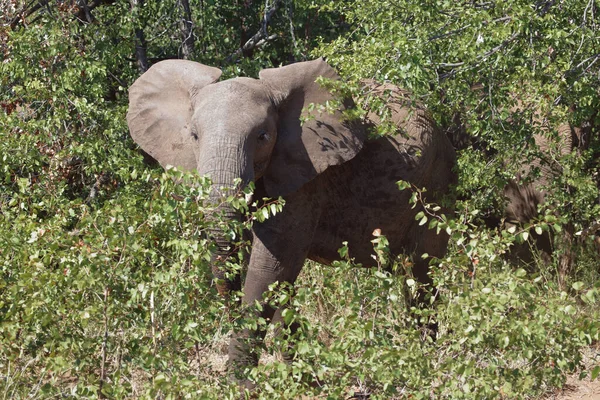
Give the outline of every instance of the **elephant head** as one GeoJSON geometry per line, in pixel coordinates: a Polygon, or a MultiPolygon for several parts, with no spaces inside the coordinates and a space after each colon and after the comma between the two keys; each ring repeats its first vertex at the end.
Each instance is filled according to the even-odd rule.
{"type": "MultiPolygon", "coordinates": [[[[323,60],[318,59],[282,67],[262,70],[258,79],[240,77],[218,82],[221,70],[190,61],[176,60],[162,61],[153,66],[132,85],[129,92],[129,108],[127,119],[132,137],[142,149],[164,166],[170,165],[211,177],[214,187],[212,195],[215,204],[219,204],[220,189],[237,190],[232,184],[237,177],[243,184],[261,179],[267,195],[273,197],[291,194],[331,166],[343,163],[353,158],[360,150],[366,135],[363,129],[343,121],[340,112],[315,114],[301,123],[301,116],[306,116],[305,108],[312,103],[320,104],[332,99],[332,95],[314,81],[319,77],[338,79],[337,73],[323,60]]],[[[217,286],[221,294],[240,287],[236,280],[224,280],[224,272],[213,265],[213,272],[218,280],[225,283],[217,286]]],[[[218,246],[218,259],[227,258],[229,244],[219,232],[213,232],[218,246]]],[[[224,205],[223,213],[229,218],[239,218],[238,213],[224,205]]]]}

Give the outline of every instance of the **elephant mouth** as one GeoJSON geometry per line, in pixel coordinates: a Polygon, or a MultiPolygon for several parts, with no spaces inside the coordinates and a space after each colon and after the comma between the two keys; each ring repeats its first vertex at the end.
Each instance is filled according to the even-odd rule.
{"type": "Polygon", "coordinates": [[[255,163],[254,165],[255,179],[256,180],[257,180],[264,175],[266,168],[268,164],[268,159],[264,161],[255,163]]]}

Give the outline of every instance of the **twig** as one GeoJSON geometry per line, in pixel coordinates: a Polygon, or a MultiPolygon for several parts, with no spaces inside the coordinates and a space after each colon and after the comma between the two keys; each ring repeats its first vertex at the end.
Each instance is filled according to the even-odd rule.
{"type": "MultiPolygon", "coordinates": [[[[471,27],[473,25],[469,24],[467,25],[452,31],[432,36],[428,39],[429,42],[444,38],[461,32],[471,27]]],[[[508,16],[506,16],[490,21],[492,22],[484,21],[483,21],[482,25],[485,26],[491,24],[489,23],[507,22],[512,20],[512,17],[508,16]]]]}
{"type": "MultiPolygon", "coordinates": [[[[489,50],[485,53],[476,57],[476,60],[482,61],[499,51],[514,40],[519,34],[519,32],[514,32],[509,38],[505,40],[497,46],[489,50]]],[[[458,62],[456,63],[440,63],[439,66],[443,68],[445,67],[449,68],[462,66],[466,64],[466,62],[458,62]]]]}
{"type": "Polygon", "coordinates": [[[581,238],[585,238],[590,235],[596,233],[596,231],[600,229],[600,221],[595,221],[593,224],[588,227],[577,233],[577,235],[583,237],[581,238]]]}
{"type": "Polygon", "coordinates": [[[108,304],[109,288],[106,286],[104,294],[104,335],[101,350],[101,367],[99,387],[99,396],[102,400],[105,397],[102,391],[103,387],[106,377],[106,351],[108,335],[108,304]]]}
{"type": "Polygon", "coordinates": [[[240,56],[255,48],[259,47],[270,41],[275,39],[278,35],[268,35],[267,28],[273,16],[281,4],[283,0],[275,0],[270,8],[268,5],[269,0],[266,0],[265,8],[265,12],[260,30],[247,41],[243,46],[239,48],[233,53],[227,57],[226,62],[229,63],[236,61],[240,56]]]}

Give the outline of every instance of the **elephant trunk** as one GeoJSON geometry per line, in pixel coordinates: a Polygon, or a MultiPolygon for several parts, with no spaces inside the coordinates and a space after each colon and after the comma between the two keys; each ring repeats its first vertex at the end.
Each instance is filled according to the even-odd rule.
{"type": "Polygon", "coordinates": [[[242,214],[225,201],[227,197],[240,192],[253,178],[252,164],[243,150],[243,146],[234,144],[227,146],[220,146],[216,149],[206,145],[205,157],[199,157],[198,168],[199,174],[209,176],[212,181],[212,189],[210,195],[210,203],[216,206],[213,217],[214,223],[208,232],[216,244],[217,249],[211,261],[212,272],[216,282],[216,286],[219,294],[225,297],[232,291],[241,291],[241,281],[239,273],[234,275],[232,271],[228,271],[227,262],[236,261],[231,259],[238,253],[235,243],[228,239],[226,232],[228,222],[242,221],[242,214]],[[234,182],[239,179],[241,180],[239,184],[234,182]]]}

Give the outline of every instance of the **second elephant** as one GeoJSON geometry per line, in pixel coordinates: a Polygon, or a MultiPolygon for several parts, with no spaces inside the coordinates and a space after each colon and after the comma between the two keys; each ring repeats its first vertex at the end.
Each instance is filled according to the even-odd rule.
{"type": "MultiPolygon", "coordinates": [[[[526,146],[535,151],[535,156],[527,160],[517,160],[517,172],[514,178],[505,185],[502,192],[505,202],[502,217],[486,217],[486,223],[491,227],[498,227],[501,220],[504,220],[504,228],[526,224],[539,217],[539,208],[544,202],[547,195],[547,189],[554,180],[562,174],[562,168],[558,159],[579,147],[589,139],[591,127],[587,124],[581,127],[574,126],[563,119],[557,122],[551,115],[543,115],[538,105],[521,101],[513,95],[512,102],[516,103],[510,109],[510,116],[502,125],[503,129],[516,130],[526,128],[534,141],[526,146]],[[533,179],[529,176],[533,173],[537,174],[533,179]]],[[[531,265],[536,259],[538,253],[543,260],[548,261],[553,251],[554,239],[550,232],[545,231],[541,234],[533,233],[530,240],[513,246],[509,255],[512,261],[531,265]]],[[[489,158],[489,146],[479,140],[474,142],[469,132],[469,126],[462,123],[461,112],[454,115],[454,126],[446,132],[452,142],[458,150],[477,150],[485,152],[489,158]]],[[[477,85],[476,91],[482,89],[477,85]]],[[[571,261],[564,259],[561,263],[571,261]]],[[[505,159],[504,164],[510,162],[505,159]]]]}

